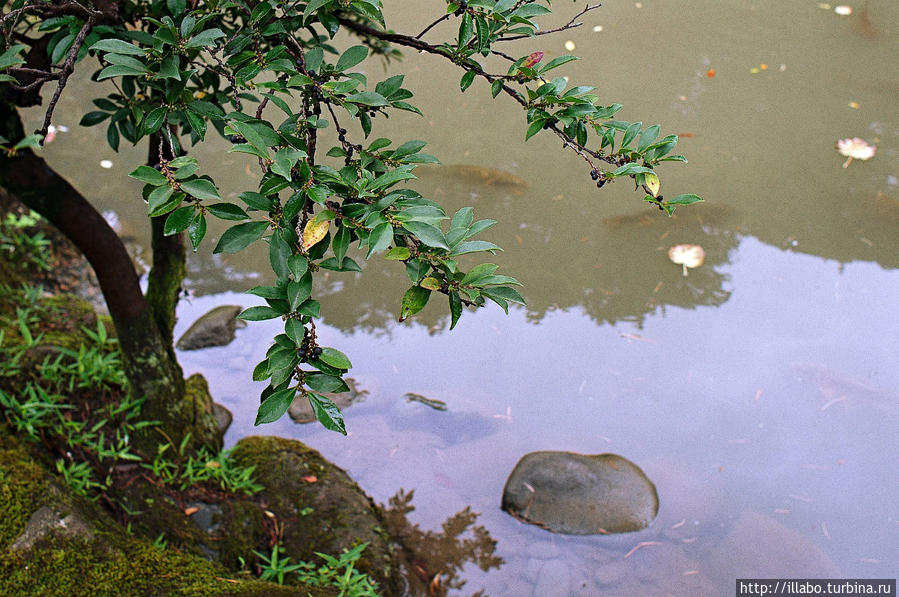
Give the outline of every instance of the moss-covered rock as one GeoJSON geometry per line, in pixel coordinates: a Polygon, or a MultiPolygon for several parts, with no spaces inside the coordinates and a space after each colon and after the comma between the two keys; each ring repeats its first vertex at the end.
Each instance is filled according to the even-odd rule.
{"type": "Polygon", "coordinates": [[[130,535],[96,504],[74,494],[56,481],[30,453],[29,448],[0,428],[0,578],[3,595],[69,596],[89,593],[92,597],[131,595],[178,595],[195,597],[242,596],[294,596],[335,597],[336,590],[310,587],[284,587],[229,572],[217,564],[186,553],[156,547],[150,542],[130,535]]]}
{"type": "Polygon", "coordinates": [[[343,470],[326,460],[317,452],[298,441],[272,437],[255,436],[239,440],[232,453],[235,462],[242,466],[256,466],[254,477],[265,488],[258,497],[264,500],[282,532],[281,543],[291,560],[317,561],[316,552],[338,554],[344,549],[350,549],[364,542],[369,544],[356,568],[377,580],[384,595],[402,595],[404,583],[390,542],[384,529],[380,511],[372,501],[343,470]]]}

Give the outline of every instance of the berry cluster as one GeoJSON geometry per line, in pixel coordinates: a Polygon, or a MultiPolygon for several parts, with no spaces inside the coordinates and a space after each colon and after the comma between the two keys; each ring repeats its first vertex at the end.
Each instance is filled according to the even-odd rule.
{"type": "Polygon", "coordinates": [[[310,359],[317,358],[321,355],[322,351],[321,347],[315,345],[315,341],[314,339],[307,330],[301,343],[300,350],[302,357],[301,362],[305,362],[310,359]]]}
{"type": "Polygon", "coordinates": [[[466,0],[462,0],[459,2],[459,6],[457,9],[454,13],[455,16],[461,16],[467,9],[468,8],[468,4],[466,0]]]}

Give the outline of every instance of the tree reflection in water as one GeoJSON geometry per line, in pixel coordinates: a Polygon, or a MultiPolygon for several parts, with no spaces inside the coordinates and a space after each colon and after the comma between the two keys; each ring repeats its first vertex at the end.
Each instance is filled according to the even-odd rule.
{"type": "MultiPolygon", "coordinates": [[[[441,532],[425,531],[409,521],[407,515],[415,509],[411,504],[415,490],[407,492],[401,489],[389,501],[389,507],[384,509],[385,524],[389,532],[401,545],[400,556],[405,568],[409,596],[442,597],[451,589],[460,589],[466,582],[458,577],[466,562],[473,562],[483,571],[500,567],[505,561],[494,554],[496,544],[485,527],[473,525],[479,515],[466,507],[443,522],[441,532]]],[[[472,594],[476,597],[483,595],[483,590],[472,594]]]]}

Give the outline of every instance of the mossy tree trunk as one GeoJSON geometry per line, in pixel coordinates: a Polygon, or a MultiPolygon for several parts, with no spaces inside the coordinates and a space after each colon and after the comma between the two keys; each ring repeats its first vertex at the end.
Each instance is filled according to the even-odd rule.
{"type": "MultiPolygon", "coordinates": [[[[154,263],[147,297],[141,292],[138,275],[124,245],[99,212],[71,185],[29,148],[11,156],[0,151],[0,185],[26,205],[46,218],[75,244],[94,269],[115,327],[133,395],[146,397],[143,412],[144,419],[160,421],[166,437],[178,442],[195,422],[198,412],[193,412],[194,417],[185,417],[185,382],[172,345],[175,307],[185,269],[185,251],[180,235],[166,238],[162,233],[163,221],[153,221],[154,263]]],[[[24,138],[23,126],[15,106],[0,97],[0,135],[11,140],[24,138]]],[[[140,441],[145,448],[164,437],[160,434],[146,442],[140,441]]]]}
{"type": "MultiPolygon", "coordinates": [[[[164,235],[164,226],[167,215],[151,218],[151,242],[153,263],[148,278],[146,298],[166,346],[174,360],[173,337],[173,330],[176,320],[175,311],[186,272],[186,254],[183,234],[164,235]]],[[[169,146],[161,143],[161,139],[158,133],[151,136],[147,164],[154,168],[162,157],[169,161],[175,157],[169,153],[160,156],[159,148],[169,146]]]]}

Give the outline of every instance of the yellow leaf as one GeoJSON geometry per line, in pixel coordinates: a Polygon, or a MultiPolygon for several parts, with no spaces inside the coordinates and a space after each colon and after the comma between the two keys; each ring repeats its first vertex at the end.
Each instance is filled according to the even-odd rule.
{"type": "Polygon", "coordinates": [[[302,235],[302,250],[306,251],[325,237],[329,228],[330,221],[317,222],[313,219],[308,222],[305,226],[302,235]]]}
{"type": "Polygon", "coordinates": [[[657,175],[653,173],[646,173],[644,176],[644,183],[654,197],[657,197],[660,189],[660,181],[657,175]]]}
{"type": "Polygon", "coordinates": [[[421,281],[419,285],[423,288],[434,291],[440,289],[440,281],[433,277],[426,277],[421,281]]]}

